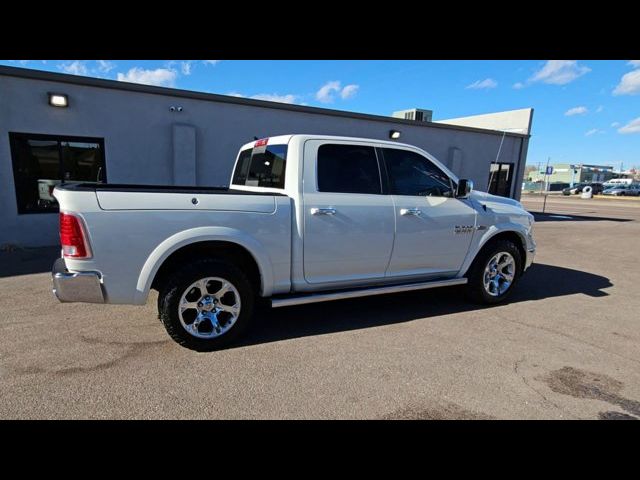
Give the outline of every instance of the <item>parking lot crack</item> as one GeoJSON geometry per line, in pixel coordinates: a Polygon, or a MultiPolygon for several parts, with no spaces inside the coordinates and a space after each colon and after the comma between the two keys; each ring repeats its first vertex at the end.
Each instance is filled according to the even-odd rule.
{"type": "Polygon", "coordinates": [[[524,355],[521,359],[515,361],[513,369],[515,374],[521,378],[526,387],[535,393],[544,400],[543,401],[553,406],[557,409],[563,412],[567,415],[574,419],[580,419],[577,417],[563,407],[559,405],[551,400],[541,392],[530,384],[524,375],[519,372],[520,365],[527,359],[524,355]]]}

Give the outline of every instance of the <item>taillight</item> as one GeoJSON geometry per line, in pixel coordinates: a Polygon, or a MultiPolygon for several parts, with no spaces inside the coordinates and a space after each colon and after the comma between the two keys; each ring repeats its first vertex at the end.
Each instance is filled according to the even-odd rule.
{"type": "Polygon", "coordinates": [[[91,257],[91,252],[86,238],[85,231],[82,224],[82,220],[78,217],[72,214],[61,212],[59,216],[60,238],[63,254],[66,257],[81,259],[91,257]]]}
{"type": "Polygon", "coordinates": [[[254,148],[264,146],[266,146],[268,143],[269,138],[264,138],[256,141],[254,145],[254,148]]]}

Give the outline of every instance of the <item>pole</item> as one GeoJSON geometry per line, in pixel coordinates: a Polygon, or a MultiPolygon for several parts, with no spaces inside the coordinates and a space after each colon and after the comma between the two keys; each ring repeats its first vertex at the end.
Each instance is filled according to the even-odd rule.
{"type": "Polygon", "coordinates": [[[544,214],[545,213],[547,197],[548,195],[547,191],[548,189],[547,182],[548,184],[548,169],[550,158],[549,156],[547,162],[545,169],[544,183],[545,187],[544,200],[543,205],[543,209],[542,213],[544,214]]]}
{"type": "MultiPolygon", "coordinates": [[[[541,186],[540,191],[541,195],[543,194],[543,190],[544,180],[542,180],[540,184],[541,186]]],[[[538,162],[538,177],[539,179],[540,169],[541,162],[538,162]]],[[[543,177],[544,179],[544,176],[543,177]]]]}
{"type": "Polygon", "coordinates": [[[571,177],[570,188],[573,188],[574,186],[575,180],[576,166],[574,165],[570,165],[571,170],[572,172],[571,177]]]}

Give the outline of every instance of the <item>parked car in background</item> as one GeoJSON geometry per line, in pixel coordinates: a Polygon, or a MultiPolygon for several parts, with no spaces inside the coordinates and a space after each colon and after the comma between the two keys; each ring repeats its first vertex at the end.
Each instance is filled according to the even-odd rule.
{"type": "Polygon", "coordinates": [[[576,184],[572,187],[568,187],[562,190],[563,195],[580,194],[586,186],[591,186],[593,195],[600,194],[604,191],[604,187],[602,183],[596,182],[588,182],[584,183],[580,183],[576,184]]]}
{"type": "Polygon", "coordinates": [[[604,190],[603,195],[622,196],[636,196],[640,195],[640,184],[633,184],[627,185],[621,184],[604,190]]]}
{"type": "Polygon", "coordinates": [[[611,179],[605,182],[604,183],[603,185],[605,189],[622,184],[628,185],[634,183],[633,179],[629,178],[619,178],[617,179],[611,179]]]}

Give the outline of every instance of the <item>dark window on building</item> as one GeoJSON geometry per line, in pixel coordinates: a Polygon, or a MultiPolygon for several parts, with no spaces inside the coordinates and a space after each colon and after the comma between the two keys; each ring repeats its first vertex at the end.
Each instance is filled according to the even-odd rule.
{"type": "Polygon", "coordinates": [[[52,193],[55,186],[63,182],[92,182],[99,183],[106,182],[103,139],[18,133],[9,133],[17,202],[19,214],[58,212],[58,205],[52,193]]]}
{"type": "Polygon", "coordinates": [[[319,147],[318,152],[317,166],[318,188],[320,192],[375,194],[381,194],[380,172],[374,147],[355,145],[326,144],[319,147]]]}
{"type": "Polygon", "coordinates": [[[390,185],[390,193],[397,195],[426,196],[453,197],[454,189],[450,178],[427,158],[414,152],[398,149],[382,148],[390,185]]]}
{"type": "Polygon", "coordinates": [[[236,185],[278,188],[284,188],[285,182],[285,171],[286,163],[287,145],[270,145],[241,151],[235,170],[232,183],[236,185]]]}
{"type": "Polygon", "coordinates": [[[490,169],[490,178],[488,192],[492,194],[506,197],[510,197],[513,172],[513,163],[492,163],[490,169]]]}

